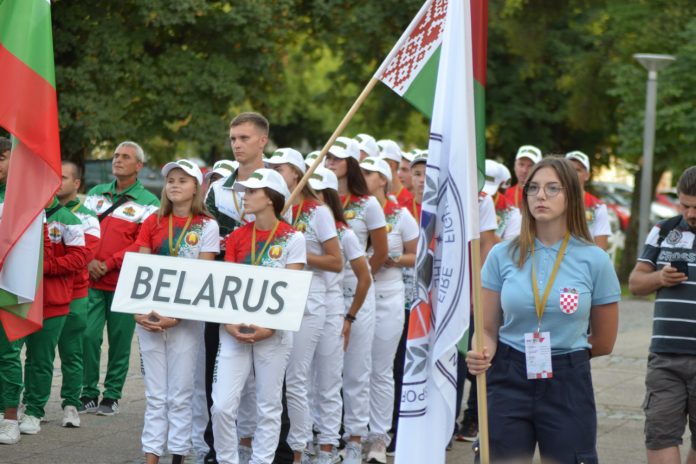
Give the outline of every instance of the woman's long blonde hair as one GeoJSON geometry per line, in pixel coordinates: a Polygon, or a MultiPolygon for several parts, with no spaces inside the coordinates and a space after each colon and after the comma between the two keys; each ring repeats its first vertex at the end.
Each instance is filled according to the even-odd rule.
{"type": "MultiPolygon", "coordinates": [[[[196,189],[191,207],[191,216],[204,215],[212,218],[212,215],[207,210],[204,204],[203,193],[201,185],[197,181],[196,179],[191,176],[196,184],[196,189]]],[[[162,189],[160,201],[160,207],[157,213],[159,220],[172,213],[172,203],[166,195],[166,177],[165,180],[165,185],[162,189]]],[[[176,168],[169,172],[171,172],[181,168],[176,168]]]]}
{"type": "MultiPolygon", "coordinates": [[[[571,163],[563,158],[555,156],[551,156],[543,159],[533,167],[527,179],[526,186],[532,181],[536,173],[541,169],[550,167],[555,171],[564,190],[561,192],[565,195],[566,203],[566,225],[567,229],[573,237],[589,243],[593,243],[585,215],[584,197],[578,176],[571,163]]],[[[511,250],[512,259],[517,261],[520,268],[524,265],[536,237],[536,221],[529,208],[528,198],[524,188],[520,208],[522,219],[520,234],[512,243],[511,250]]]]}

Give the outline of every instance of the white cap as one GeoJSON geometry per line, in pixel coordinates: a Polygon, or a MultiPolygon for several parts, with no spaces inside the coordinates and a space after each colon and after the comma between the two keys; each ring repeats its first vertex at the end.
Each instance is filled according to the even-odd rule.
{"type": "Polygon", "coordinates": [[[395,141],[391,140],[381,140],[376,143],[380,148],[380,156],[385,159],[393,161],[397,163],[401,161],[402,156],[402,152],[399,146],[395,141]]]}
{"type": "Polygon", "coordinates": [[[358,143],[354,140],[350,138],[346,137],[338,137],[332,146],[329,148],[328,153],[339,158],[345,159],[351,157],[358,161],[360,160],[360,149],[358,143]]]}
{"type": "Polygon", "coordinates": [[[386,177],[390,183],[392,179],[391,169],[384,159],[379,157],[366,157],[360,164],[361,169],[380,173],[386,177]]]}
{"type": "MultiPolygon", "coordinates": [[[[307,154],[304,160],[305,166],[310,167],[319,156],[320,155],[320,151],[318,149],[317,151],[313,151],[307,154]]],[[[319,166],[323,166],[323,163],[319,165],[319,166]]]]}
{"type": "Polygon", "coordinates": [[[303,173],[307,172],[304,160],[300,152],[291,148],[279,148],[269,157],[263,161],[267,164],[275,165],[284,164],[290,164],[298,168],[303,173]]]}
{"type": "Polygon", "coordinates": [[[590,171],[590,164],[589,157],[584,153],[580,151],[572,151],[565,154],[565,158],[569,160],[575,160],[581,163],[589,173],[590,171]]]}
{"type": "Polygon", "coordinates": [[[511,173],[507,166],[505,164],[499,163],[503,173],[503,182],[501,186],[503,188],[509,188],[511,184],[511,180],[512,178],[511,173]]]}
{"type": "Polygon", "coordinates": [[[428,156],[428,152],[427,150],[423,150],[413,158],[413,159],[410,163],[410,167],[413,168],[416,164],[423,163],[427,163],[428,156]]]}
{"type": "Polygon", "coordinates": [[[332,189],[338,191],[338,180],[334,172],[324,167],[319,166],[312,174],[309,179],[309,183],[311,188],[317,191],[328,189],[332,189]]]}
{"type": "Polygon", "coordinates": [[[233,186],[233,190],[239,192],[243,192],[248,188],[252,189],[269,188],[283,195],[286,201],[287,201],[290,196],[290,192],[288,189],[284,179],[279,173],[272,169],[264,168],[260,168],[253,172],[247,180],[243,181],[236,181],[233,186]]]}
{"type": "Polygon", "coordinates": [[[530,159],[534,164],[538,163],[542,158],[542,154],[540,150],[536,147],[532,145],[522,145],[518,150],[515,159],[526,158],[530,159]]]}
{"type": "Polygon", "coordinates": [[[203,180],[203,176],[201,171],[197,164],[186,159],[183,159],[165,164],[161,171],[162,174],[165,178],[171,170],[178,168],[183,170],[187,174],[193,177],[197,180],[198,184],[201,185],[203,180]]]}
{"type": "Polygon", "coordinates": [[[411,163],[415,157],[416,156],[423,151],[417,148],[415,148],[407,152],[402,152],[402,159],[404,159],[409,163],[411,163]]]}
{"type": "Polygon", "coordinates": [[[509,170],[503,165],[493,160],[485,159],[485,183],[482,190],[488,195],[491,196],[495,195],[502,184],[510,178],[509,170]]]}
{"type": "Polygon", "coordinates": [[[207,180],[215,174],[220,174],[223,178],[229,176],[238,168],[239,164],[236,160],[219,160],[214,164],[212,169],[205,174],[204,178],[207,180]]]}
{"type": "Polygon", "coordinates": [[[375,139],[371,135],[365,134],[358,134],[355,139],[359,145],[359,150],[367,153],[367,156],[379,156],[379,152],[380,150],[375,139]]]}

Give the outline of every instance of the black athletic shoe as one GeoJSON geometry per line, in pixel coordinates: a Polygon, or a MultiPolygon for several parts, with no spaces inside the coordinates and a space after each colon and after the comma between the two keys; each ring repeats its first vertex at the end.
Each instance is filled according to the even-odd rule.
{"type": "Polygon", "coordinates": [[[81,404],[78,408],[78,413],[80,414],[91,413],[95,413],[98,408],[98,398],[94,398],[82,397],[81,400],[81,404]]]}
{"type": "Polygon", "coordinates": [[[118,401],[113,399],[103,398],[96,411],[96,415],[105,416],[112,416],[119,413],[119,408],[118,401]]]}

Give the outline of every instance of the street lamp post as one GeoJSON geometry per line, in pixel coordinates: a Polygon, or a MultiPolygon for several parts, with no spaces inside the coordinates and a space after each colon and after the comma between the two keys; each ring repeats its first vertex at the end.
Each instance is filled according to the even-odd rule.
{"type": "Polygon", "coordinates": [[[652,188],[652,178],[656,112],[657,78],[658,71],[665,68],[675,60],[675,56],[654,54],[634,54],[633,56],[648,72],[643,143],[643,157],[641,183],[638,246],[638,256],[640,254],[648,232],[651,207],[654,195],[652,188]]]}

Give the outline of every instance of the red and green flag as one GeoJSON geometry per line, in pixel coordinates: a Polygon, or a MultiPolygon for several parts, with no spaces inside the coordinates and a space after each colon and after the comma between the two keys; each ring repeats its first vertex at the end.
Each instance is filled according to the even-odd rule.
{"type": "Polygon", "coordinates": [[[0,0],[0,125],[11,134],[14,140],[0,224],[0,321],[8,338],[13,341],[40,329],[42,325],[42,289],[41,284],[42,266],[43,214],[44,208],[60,186],[61,170],[57,99],[55,83],[50,0],[0,0]]]}
{"type": "MultiPolygon", "coordinates": [[[[444,22],[448,4],[448,0],[428,0],[423,6],[375,74],[375,78],[382,82],[432,120],[432,118],[442,41],[444,34],[444,22]]],[[[472,0],[470,5],[472,41],[477,159],[479,189],[483,186],[485,174],[485,91],[486,82],[488,1],[484,0],[472,0]]]]}

